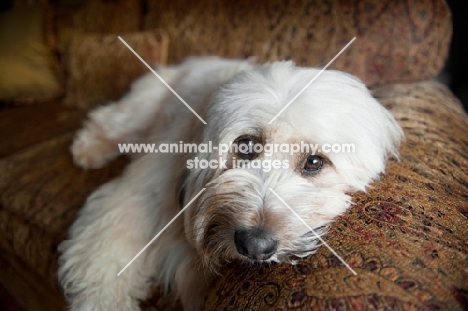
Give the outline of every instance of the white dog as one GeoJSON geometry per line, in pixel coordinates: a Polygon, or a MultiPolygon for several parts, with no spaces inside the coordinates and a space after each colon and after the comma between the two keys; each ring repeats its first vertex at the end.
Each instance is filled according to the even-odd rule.
{"type": "Polygon", "coordinates": [[[392,115],[377,102],[363,84],[356,77],[337,71],[325,71],[308,87],[275,119],[276,115],[320,72],[316,69],[296,67],[293,62],[278,62],[257,66],[251,61],[226,60],[214,57],[189,58],[179,66],[158,68],[159,75],[206,121],[206,125],[196,116],[153,74],[149,73],[134,83],[129,93],[118,102],[98,108],[90,113],[84,128],[77,134],[72,149],[75,163],[86,168],[99,168],[119,154],[118,143],[209,143],[215,146],[233,143],[237,150],[169,154],[165,153],[136,154],[122,176],[102,186],[89,197],[70,230],[70,238],[61,244],[59,278],[73,310],[139,310],[139,302],[147,296],[152,280],[164,285],[179,297],[185,310],[201,310],[207,293],[220,268],[227,262],[251,263],[258,262],[290,262],[313,253],[319,245],[317,238],[288,207],[292,208],[316,233],[324,234],[327,226],[350,206],[349,193],[362,190],[385,169],[386,160],[391,155],[397,155],[398,145],[403,137],[402,130],[392,115]],[[285,152],[280,149],[269,153],[249,148],[254,145],[279,144],[299,144],[299,142],[319,145],[352,144],[355,152],[285,152]],[[270,170],[256,167],[236,167],[236,158],[249,163],[255,161],[280,161],[281,165],[270,170]],[[188,167],[193,159],[220,161],[226,165],[215,168],[188,167]],[[187,205],[187,209],[172,223],[118,276],[119,272],[187,205]]]}

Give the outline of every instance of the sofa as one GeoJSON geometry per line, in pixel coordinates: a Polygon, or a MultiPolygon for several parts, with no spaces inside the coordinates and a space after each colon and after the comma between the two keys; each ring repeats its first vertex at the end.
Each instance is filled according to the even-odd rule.
{"type": "MultiPolygon", "coordinates": [[[[122,37],[151,65],[176,63],[191,55],[217,55],[233,58],[256,57],[258,62],[291,59],[300,65],[323,67],[355,36],[355,42],[329,66],[357,75],[372,91],[375,97],[393,113],[404,129],[406,138],[401,147],[401,157],[388,163],[386,173],[365,192],[354,193],[352,207],[332,224],[324,240],[358,273],[353,274],[325,247],[294,265],[278,264],[251,266],[227,265],[206,299],[205,310],[468,310],[468,118],[460,103],[446,87],[434,80],[444,65],[452,31],[450,10],[443,0],[325,0],[258,1],[106,0],[82,1],[13,1],[13,10],[0,14],[0,40],[3,50],[0,55],[0,138],[0,282],[16,299],[25,310],[66,310],[66,300],[57,282],[57,245],[64,240],[77,212],[93,189],[118,175],[129,162],[123,157],[98,170],[84,170],[74,166],[69,149],[75,131],[80,127],[88,110],[124,95],[132,80],[148,70],[117,38],[122,37]],[[17,31],[13,39],[2,23],[20,24],[22,32],[17,31]],[[15,47],[21,39],[35,44],[15,47]]],[[[152,295],[140,303],[143,310],[182,310],[172,294],[164,295],[156,283],[152,295]]]]}

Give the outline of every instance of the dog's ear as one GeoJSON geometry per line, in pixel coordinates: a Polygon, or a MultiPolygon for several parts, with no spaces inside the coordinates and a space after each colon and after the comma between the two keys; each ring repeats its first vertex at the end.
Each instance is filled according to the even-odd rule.
{"type": "Polygon", "coordinates": [[[176,194],[179,205],[181,209],[183,208],[185,201],[186,192],[187,184],[187,179],[189,174],[189,170],[188,169],[184,169],[181,173],[179,178],[178,179],[176,190],[176,194]]]}

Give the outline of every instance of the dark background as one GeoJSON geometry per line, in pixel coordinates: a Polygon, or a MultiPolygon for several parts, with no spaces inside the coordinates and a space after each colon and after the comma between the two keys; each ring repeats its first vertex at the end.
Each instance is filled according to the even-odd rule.
{"type": "Polygon", "coordinates": [[[466,111],[468,111],[468,13],[468,1],[464,0],[447,0],[452,12],[453,20],[453,35],[451,44],[449,57],[444,70],[439,77],[439,80],[448,86],[453,92],[462,102],[466,111]]]}

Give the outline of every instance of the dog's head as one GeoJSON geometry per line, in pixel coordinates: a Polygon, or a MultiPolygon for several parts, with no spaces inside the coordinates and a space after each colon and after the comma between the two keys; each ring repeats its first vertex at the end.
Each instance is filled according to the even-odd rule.
{"type": "Polygon", "coordinates": [[[390,113],[377,102],[362,83],[356,77],[337,71],[325,71],[318,76],[320,70],[296,67],[292,62],[277,62],[241,72],[218,90],[207,109],[207,123],[203,135],[202,142],[212,141],[213,145],[233,143],[229,151],[209,154],[196,154],[199,159],[222,161],[226,167],[190,170],[186,179],[185,190],[185,204],[202,189],[207,188],[185,212],[185,230],[188,240],[196,248],[204,263],[213,269],[224,262],[239,259],[247,261],[287,261],[293,256],[302,257],[314,252],[318,245],[316,233],[323,234],[327,225],[350,206],[350,198],[347,193],[362,190],[374,179],[384,172],[388,155],[397,155],[397,148],[403,136],[401,128],[390,113]],[[239,164],[239,160],[244,160],[243,166],[239,164]],[[283,112],[274,118],[284,108],[283,112]]]}

